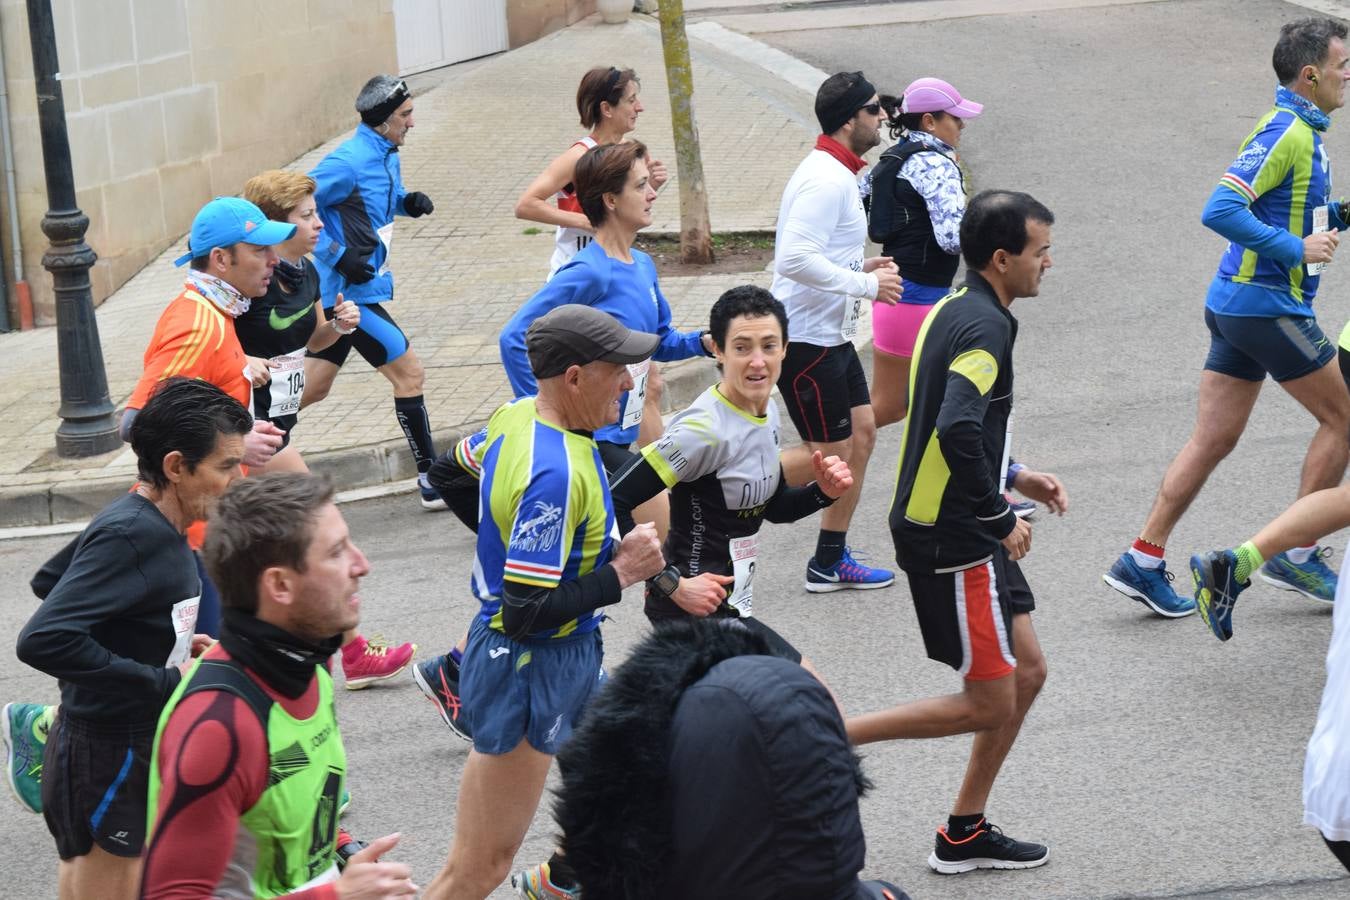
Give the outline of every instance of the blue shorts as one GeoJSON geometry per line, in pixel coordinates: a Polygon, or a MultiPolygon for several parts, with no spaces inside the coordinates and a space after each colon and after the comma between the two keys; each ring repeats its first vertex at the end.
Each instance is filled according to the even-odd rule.
{"type": "Polygon", "coordinates": [[[569,736],[584,707],[603,680],[603,643],[599,629],[567,637],[526,643],[515,641],[490,628],[479,616],[474,619],[463,656],[460,685],[464,714],[473,737],[473,748],[483,754],[498,755],[512,751],[523,738],[537,751],[555,756],[569,736]]]}
{"type": "Polygon", "coordinates": [[[1282,316],[1277,318],[1220,315],[1206,308],[1205,321],[1211,333],[1211,345],[1203,368],[1246,381],[1262,381],[1268,373],[1276,382],[1285,382],[1313,373],[1331,361],[1336,356],[1336,346],[1324,334],[1313,317],[1282,316]]]}

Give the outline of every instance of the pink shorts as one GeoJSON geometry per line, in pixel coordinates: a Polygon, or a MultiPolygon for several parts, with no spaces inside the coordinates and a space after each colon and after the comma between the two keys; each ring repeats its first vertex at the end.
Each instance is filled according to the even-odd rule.
{"type": "Polygon", "coordinates": [[[872,307],[873,343],[876,349],[895,356],[911,358],[919,330],[933,306],[902,302],[891,304],[874,302],[872,307]]]}

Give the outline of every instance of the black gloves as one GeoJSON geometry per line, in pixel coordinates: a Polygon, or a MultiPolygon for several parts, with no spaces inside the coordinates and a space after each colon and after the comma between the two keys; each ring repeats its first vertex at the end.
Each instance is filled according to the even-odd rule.
{"type": "Polygon", "coordinates": [[[409,217],[415,218],[434,212],[434,205],[428,196],[420,192],[408,192],[404,198],[404,205],[405,211],[409,217]]]}
{"type": "Polygon", "coordinates": [[[375,270],[367,261],[363,260],[356,251],[348,246],[335,264],[337,271],[351,284],[355,285],[367,283],[375,277],[375,270]]]}

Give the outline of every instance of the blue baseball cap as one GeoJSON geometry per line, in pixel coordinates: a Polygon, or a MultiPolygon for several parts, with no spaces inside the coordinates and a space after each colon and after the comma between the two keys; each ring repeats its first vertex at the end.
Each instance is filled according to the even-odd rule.
{"type": "Polygon", "coordinates": [[[188,252],[174,261],[175,266],[180,266],[197,257],[207,255],[213,248],[226,247],[242,242],[263,246],[270,246],[286,241],[296,233],[297,225],[269,220],[257,205],[238,197],[217,197],[205,205],[194,217],[188,243],[188,252]]]}

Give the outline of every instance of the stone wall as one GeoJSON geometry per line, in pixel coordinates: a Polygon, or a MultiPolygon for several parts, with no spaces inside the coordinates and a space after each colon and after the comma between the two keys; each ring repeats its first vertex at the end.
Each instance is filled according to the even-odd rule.
{"type": "Polygon", "coordinates": [[[595,0],[507,0],[507,24],[509,47],[515,48],[531,42],[547,34],[572,24],[595,12],[595,0]]]}
{"type": "MultiPolygon", "coordinates": [[[[237,193],[249,175],[284,164],[356,123],[353,101],[361,84],[372,74],[397,68],[392,0],[52,0],[78,201],[92,222],[86,239],[100,257],[91,275],[95,300],[99,302],[189,229],[192,216],[212,196],[237,193]]],[[[39,227],[46,203],[25,0],[0,0],[0,41],[10,105],[25,276],[30,285],[38,324],[52,324],[54,314],[49,276],[39,263],[48,242],[39,227]]],[[[0,218],[7,281],[14,271],[7,219],[0,218]]],[[[0,196],[0,217],[9,214],[0,196]]]]}

